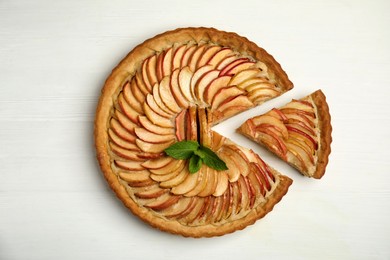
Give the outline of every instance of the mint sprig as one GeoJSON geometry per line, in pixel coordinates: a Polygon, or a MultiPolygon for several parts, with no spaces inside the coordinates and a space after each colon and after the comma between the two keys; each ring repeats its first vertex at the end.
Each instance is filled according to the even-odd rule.
{"type": "Polygon", "coordinates": [[[164,150],[167,155],[180,160],[185,160],[189,159],[189,173],[195,173],[200,170],[203,163],[209,167],[214,169],[218,171],[227,170],[228,168],[225,163],[225,162],[220,159],[217,154],[214,153],[210,148],[200,145],[195,141],[181,141],[175,143],[169,147],[164,150]]]}

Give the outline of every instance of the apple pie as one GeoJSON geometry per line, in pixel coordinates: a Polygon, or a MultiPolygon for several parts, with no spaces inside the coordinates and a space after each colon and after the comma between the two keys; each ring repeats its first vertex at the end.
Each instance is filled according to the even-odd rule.
{"type": "Polygon", "coordinates": [[[278,108],[274,108],[265,114],[248,119],[238,130],[238,131],[252,140],[264,146],[294,167],[305,176],[311,177],[319,179],[324,175],[330,152],[331,136],[332,127],[331,127],[329,110],[325,96],[320,89],[310,95],[298,100],[294,99],[283,107],[278,108]]]}
{"type": "Polygon", "coordinates": [[[269,166],[253,151],[240,146],[212,130],[212,126],[236,114],[249,109],[290,90],[293,86],[286,74],[272,56],[249,40],[234,33],[229,33],[210,28],[183,28],[157,35],[134,48],[111,73],[104,85],[97,109],[95,123],[95,139],[98,161],[108,183],[122,202],[137,216],[154,227],[171,233],[194,237],[207,237],[224,235],[244,228],[270,212],[285,194],[292,181],[269,166]],[[187,160],[176,160],[163,151],[173,144],[184,140],[192,140],[210,149],[226,163],[228,170],[219,171],[204,165],[195,173],[189,173],[187,160]]]}

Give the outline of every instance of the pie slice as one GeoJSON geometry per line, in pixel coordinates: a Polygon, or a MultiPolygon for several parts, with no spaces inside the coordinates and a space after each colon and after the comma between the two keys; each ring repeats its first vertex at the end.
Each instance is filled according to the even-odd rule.
{"type": "Polygon", "coordinates": [[[217,236],[243,229],[268,213],[285,194],[292,181],[267,165],[260,157],[250,150],[239,146],[215,132],[211,131],[212,126],[232,116],[280,95],[294,87],[276,60],[264,50],[248,40],[233,33],[224,32],[209,28],[185,28],[164,33],[146,41],[132,50],[113,71],[104,85],[97,109],[95,123],[95,139],[98,161],[106,179],[116,194],[133,213],[149,224],[161,230],[185,236],[200,237],[217,236]],[[183,140],[194,140],[214,151],[227,165],[229,170],[219,171],[203,166],[196,174],[189,174],[187,160],[177,160],[167,156],[163,151],[174,143],[183,140]]]}
{"type": "Polygon", "coordinates": [[[298,100],[294,99],[283,107],[273,109],[265,114],[248,119],[245,123],[241,125],[238,131],[252,140],[264,146],[294,167],[305,176],[311,177],[319,179],[324,175],[330,152],[331,136],[332,127],[331,127],[329,110],[325,96],[320,89],[310,95],[298,100]]]}

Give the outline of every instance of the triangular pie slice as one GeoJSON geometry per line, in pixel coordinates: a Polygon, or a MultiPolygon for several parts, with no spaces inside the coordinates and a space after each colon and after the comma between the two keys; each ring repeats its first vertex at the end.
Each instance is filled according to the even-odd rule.
{"type": "Polygon", "coordinates": [[[298,100],[294,99],[283,107],[275,108],[264,114],[249,119],[238,128],[238,132],[244,135],[250,139],[264,146],[294,167],[305,176],[311,177],[319,179],[324,175],[329,155],[331,150],[330,146],[332,139],[331,134],[332,130],[328,105],[325,96],[320,89],[310,95],[298,100]]]}
{"type": "Polygon", "coordinates": [[[207,28],[187,28],[168,32],[157,36],[136,47],[113,71],[104,86],[97,110],[95,125],[95,138],[98,160],[108,182],[117,195],[133,213],[149,224],[159,229],[184,236],[201,237],[217,236],[243,229],[268,213],[287,191],[291,180],[270,167],[253,151],[239,146],[211,130],[212,126],[232,116],[280,95],[294,87],[278,63],[264,50],[246,39],[235,34],[207,28]],[[165,155],[164,150],[172,144],[184,140],[195,140],[213,150],[227,165],[229,169],[225,171],[217,171],[204,166],[196,174],[190,174],[187,161],[174,159],[165,155]]]}

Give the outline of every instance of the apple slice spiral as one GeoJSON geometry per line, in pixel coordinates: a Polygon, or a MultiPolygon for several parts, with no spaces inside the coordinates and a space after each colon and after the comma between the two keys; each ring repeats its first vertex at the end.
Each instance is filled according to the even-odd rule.
{"type": "MultiPolygon", "coordinates": [[[[173,43],[160,51],[156,51],[141,61],[134,72],[124,77],[114,97],[107,126],[108,140],[108,156],[110,160],[110,171],[117,177],[110,182],[111,186],[120,185],[131,200],[127,205],[139,216],[149,223],[163,230],[188,236],[211,236],[223,234],[214,227],[229,225],[224,233],[243,228],[268,213],[286,192],[291,180],[271,168],[252,151],[237,145],[212,130],[212,126],[236,114],[258,105],[289,90],[293,86],[279,79],[274,67],[269,67],[270,60],[264,62],[246,52],[240,52],[228,46],[203,40],[190,40],[182,43],[173,43]],[[176,160],[164,154],[164,150],[175,142],[184,140],[194,140],[211,149],[227,163],[229,169],[225,171],[217,171],[204,165],[196,174],[189,174],[188,161],[176,160]],[[249,219],[237,227],[233,224],[240,219],[249,219]],[[177,223],[174,228],[164,227],[164,221],[168,223],[177,223]],[[133,202],[142,208],[136,211],[133,202]],[[151,221],[150,216],[160,220],[151,221]]],[[[299,131],[305,131],[305,128],[300,126],[299,131]]]]}

